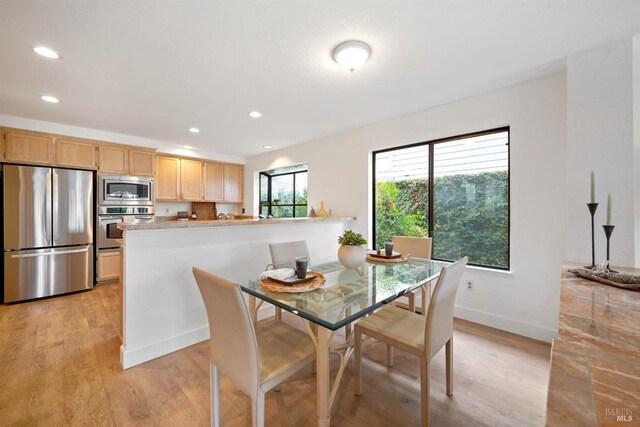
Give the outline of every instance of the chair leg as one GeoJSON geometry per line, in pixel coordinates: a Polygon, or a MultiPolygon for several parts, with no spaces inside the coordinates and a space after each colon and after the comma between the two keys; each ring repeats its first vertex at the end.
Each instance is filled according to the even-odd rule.
{"type": "Polygon", "coordinates": [[[215,365],[211,364],[210,367],[210,384],[211,400],[210,404],[211,408],[211,427],[219,427],[220,423],[220,384],[219,382],[220,378],[219,369],[215,365]]]}
{"type": "Polygon", "coordinates": [[[362,395],[362,368],[361,364],[362,350],[362,336],[357,325],[354,331],[355,336],[354,345],[355,349],[354,356],[355,385],[355,394],[359,396],[362,395]]]}
{"type": "Polygon", "coordinates": [[[426,355],[421,358],[420,366],[421,382],[421,409],[422,427],[428,427],[429,419],[429,388],[430,384],[429,377],[429,361],[426,355]]]}
{"type": "Polygon", "coordinates": [[[392,345],[388,344],[387,345],[387,365],[388,367],[392,367],[394,363],[394,348],[392,345]]]}
{"type": "Polygon", "coordinates": [[[447,342],[445,346],[446,362],[446,392],[449,397],[453,394],[453,336],[447,342]]]}
{"type": "Polygon", "coordinates": [[[281,320],[282,318],[282,309],[278,307],[275,307],[275,319],[277,320],[281,320]]]}
{"type": "Polygon", "coordinates": [[[415,312],[415,294],[412,292],[405,295],[408,297],[409,308],[409,311],[414,312],[415,312]]]}
{"type": "Polygon", "coordinates": [[[258,389],[256,397],[252,401],[252,415],[253,427],[264,427],[265,417],[265,395],[262,390],[258,389]]]}

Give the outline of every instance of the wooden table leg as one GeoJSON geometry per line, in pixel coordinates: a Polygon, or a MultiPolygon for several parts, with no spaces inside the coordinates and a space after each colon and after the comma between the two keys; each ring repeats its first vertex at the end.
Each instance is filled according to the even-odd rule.
{"type": "Polygon", "coordinates": [[[329,359],[329,344],[328,339],[330,335],[330,331],[321,326],[317,326],[317,372],[316,376],[317,380],[317,423],[318,427],[330,427],[330,382],[329,359]]]}

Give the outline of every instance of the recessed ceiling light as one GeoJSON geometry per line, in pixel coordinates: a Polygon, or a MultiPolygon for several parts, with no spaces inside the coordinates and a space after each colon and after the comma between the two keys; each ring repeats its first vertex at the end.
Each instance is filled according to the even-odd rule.
{"type": "Polygon", "coordinates": [[[188,149],[192,149],[193,147],[189,145],[184,145],[183,148],[188,149]]]}
{"type": "Polygon", "coordinates": [[[263,145],[263,148],[268,149],[270,149],[274,147],[271,145],[263,145]]]}
{"type": "Polygon", "coordinates": [[[54,59],[59,59],[59,54],[51,49],[43,46],[38,46],[32,49],[38,54],[47,58],[54,59]]]}
{"type": "Polygon", "coordinates": [[[251,111],[248,113],[250,117],[255,118],[259,118],[263,115],[259,112],[257,111],[251,111]]]}
{"type": "Polygon", "coordinates": [[[41,96],[41,98],[42,100],[50,103],[59,103],[60,101],[59,99],[53,96],[48,95],[45,95],[41,96]]]}
{"type": "Polygon", "coordinates": [[[370,47],[365,43],[361,41],[348,41],[338,45],[332,52],[332,57],[334,61],[350,71],[351,72],[361,67],[368,59],[371,53],[370,47]]]}
{"type": "Polygon", "coordinates": [[[189,131],[193,133],[198,133],[200,132],[199,128],[194,127],[191,127],[190,129],[189,127],[189,131]]]}

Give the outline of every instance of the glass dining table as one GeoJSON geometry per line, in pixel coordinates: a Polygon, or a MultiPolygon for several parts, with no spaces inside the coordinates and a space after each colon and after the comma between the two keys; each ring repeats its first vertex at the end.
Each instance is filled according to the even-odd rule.
{"type": "Polygon", "coordinates": [[[249,308],[255,321],[257,317],[257,308],[265,301],[301,317],[316,347],[317,355],[317,426],[330,426],[330,410],[346,365],[353,351],[353,338],[350,333],[350,327],[353,322],[373,311],[411,291],[427,285],[436,278],[446,263],[425,259],[412,258],[400,263],[378,263],[366,262],[357,269],[346,269],[337,260],[333,260],[310,266],[310,270],[322,274],[325,278],[325,283],[315,290],[299,293],[270,292],[262,288],[258,279],[241,284],[241,289],[249,295],[249,308]],[[340,365],[332,387],[330,383],[329,356],[331,352],[340,356],[340,365]],[[333,344],[336,331],[346,325],[345,341],[338,344],[333,344]]]}

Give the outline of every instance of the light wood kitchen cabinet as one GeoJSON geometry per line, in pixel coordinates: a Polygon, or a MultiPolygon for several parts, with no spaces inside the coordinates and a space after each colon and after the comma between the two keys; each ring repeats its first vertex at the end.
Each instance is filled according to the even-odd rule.
{"type": "Polygon", "coordinates": [[[99,148],[99,171],[102,172],[118,174],[129,174],[128,153],[128,148],[102,145],[99,148]]]}
{"type": "Polygon", "coordinates": [[[180,159],[172,157],[156,156],[156,178],[155,182],[156,188],[156,201],[173,201],[180,200],[180,159]]]}
{"type": "Polygon", "coordinates": [[[203,177],[202,172],[203,166],[202,162],[193,160],[181,159],[180,170],[180,178],[181,200],[190,201],[203,201],[203,177]]]}
{"type": "Polygon", "coordinates": [[[57,138],[55,141],[55,164],[62,166],[73,167],[87,169],[96,169],[96,148],[95,144],[85,142],[81,142],[68,139],[57,138]]]}
{"type": "Polygon", "coordinates": [[[149,151],[129,149],[129,159],[130,163],[129,172],[131,175],[138,176],[154,176],[154,151],[149,151]]]}
{"type": "Polygon", "coordinates": [[[111,251],[98,251],[97,268],[97,280],[100,281],[116,279],[120,277],[121,269],[121,254],[120,250],[115,250],[111,251]]]}
{"type": "Polygon", "coordinates": [[[222,201],[224,198],[224,165],[220,163],[213,163],[205,162],[203,174],[204,182],[204,200],[212,202],[217,201],[222,201]]]}
{"type": "Polygon", "coordinates": [[[43,134],[29,132],[25,131],[7,129],[3,131],[3,144],[4,142],[3,157],[3,161],[51,165],[54,163],[54,138],[43,134]]]}
{"type": "Polygon", "coordinates": [[[243,202],[243,185],[244,167],[241,165],[224,164],[224,202],[239,203],[243,202]]]}

